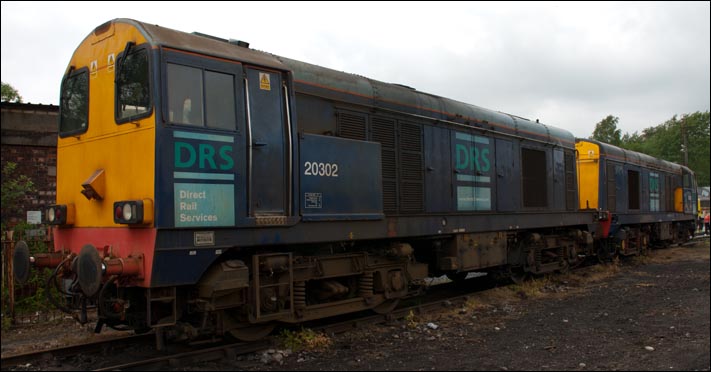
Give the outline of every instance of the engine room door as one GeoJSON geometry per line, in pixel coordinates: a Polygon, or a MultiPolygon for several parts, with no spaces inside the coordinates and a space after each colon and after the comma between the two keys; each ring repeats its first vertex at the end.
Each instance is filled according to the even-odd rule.
{"type": "Polygon", "coordinates": [[[287,126],[285,110],[285,102],[281,74],[277,72],[246,67],[246,78],[248,127],[249,177],[249,216],[277,215],[282,216],[286,215],[286,201],[290,185],[287,181],[287,172],[286,155],[287,126]]]}

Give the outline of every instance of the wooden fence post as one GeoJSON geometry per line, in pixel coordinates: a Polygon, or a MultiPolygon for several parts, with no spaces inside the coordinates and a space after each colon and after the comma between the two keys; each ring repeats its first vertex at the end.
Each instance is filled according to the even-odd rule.
{"type": "Polygon", "coordinates": [[[12,324],[15,324],[16,320],[15,315],[15,293],[13,259],[14,247],[15,243],[14,242],[13,235],[14,231],[11,230],[6,232],[7,238],[6,242],[6,246],[4,250],[7,269],[7,282],[9,298],[9,308],[11,320],[12,324]]]}

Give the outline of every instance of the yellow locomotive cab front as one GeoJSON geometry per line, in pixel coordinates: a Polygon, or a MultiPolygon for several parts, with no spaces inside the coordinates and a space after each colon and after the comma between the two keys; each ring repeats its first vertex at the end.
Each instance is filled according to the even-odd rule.
{"type": "Polygon", "coordinates": [[[579,201],[579,209],[597,209],[599,206],[598,202],[599,192],[598,188],[600,171],[599,169],[600,163],[600,149],[598,145],[594,143],[580,140],[576,144],[576,152],[578,169],[579,201]]]}
{"type": "Polygon", "coordinates": [[[61,105],[60,137],[58,141],[58,162],[57,205],[73,205],[75,211],[73,227],[126,228],[114,222],[114,201],[154,199],[155,149],[155,115],[150,97],[150,77],[147,69],[140,70],[147,61],[146,39],[133,25],[109,22],[98,27],[83,42],[73,55],[63,82],[61,105]],[[127,82],[121,86],[116,87],[117,74],[127,82]],[[85,112],[77,113],[77,107],[86,105],[85,112]],[[114,102],[122,100],[126,101],[114,109],[114,102]],[[141,101],[131,96],[142,95],[141,101]]]}

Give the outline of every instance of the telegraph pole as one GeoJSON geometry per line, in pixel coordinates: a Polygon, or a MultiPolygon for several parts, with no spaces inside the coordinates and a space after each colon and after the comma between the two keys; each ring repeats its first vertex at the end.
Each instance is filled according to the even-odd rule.
{"type": "Polygon", "coordinates": [[[688,151],[687,138],[685,130],[685,122],[686,116],[681,117],[681,126],[682,142],[683,140],[682,146],[682,150],[684,157],[684,166],[688,166],[688,151]]]}

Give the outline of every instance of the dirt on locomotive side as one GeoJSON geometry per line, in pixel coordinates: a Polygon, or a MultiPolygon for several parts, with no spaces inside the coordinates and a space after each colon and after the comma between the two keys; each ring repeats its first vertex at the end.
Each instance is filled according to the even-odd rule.
{"type": "MultiPolygon", "coordinates": [[[[181,370],[543,370],[709,370],[710,327],[709,242],[708,238],[691,245],[650,251],[650,256],[624,259],[614,263],[580,268],[569,273],[538,278],[520,285],[510,285],[474,293],[463,303],[454,303],[438,312],[421,315],[414,314],[386,325],[368,327],[334,335],[324,335],[315,349],[284,352],[285,345],[277,343],[270,352],[241,356],[231,361],[210,362],[180,367],[181,370]]],[[[80,326],[69,319],[45,324],[12,327],[2,331],[2,356],[87,341],[108,335],[95,336],[90,325],[80,326]]],[[[46,368],[62,370],[59,363],[46,368]]]]}

